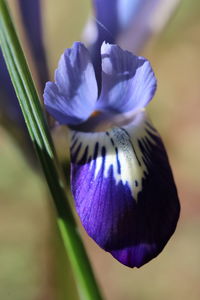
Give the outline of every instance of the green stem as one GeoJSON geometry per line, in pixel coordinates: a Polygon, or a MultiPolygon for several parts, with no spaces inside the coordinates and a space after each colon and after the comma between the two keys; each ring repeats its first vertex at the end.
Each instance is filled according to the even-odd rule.
{"type": "Polygon", "coordinates": [[[86,300],[99,300],[103,299],[98,288],[88,257],[78,231],[72,210],[66,196],[65,184],[60,173],[54,148],[47,124],[44,118],[39,99],[25,58],[16,33],[5,0],[0,0],[0,43],[10,76],[18,98],[30,136],[33,142],[44,171],[48,185],[52,195],[58,217],[57,221],[64,245],[70,259],[76,282],[82,298],[86,300]]]}

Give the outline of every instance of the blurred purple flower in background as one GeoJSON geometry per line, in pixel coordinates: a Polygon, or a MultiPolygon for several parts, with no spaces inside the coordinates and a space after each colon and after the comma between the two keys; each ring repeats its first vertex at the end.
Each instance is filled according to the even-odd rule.
{"type": "MultiPolygon", "coordinates": [[[[37,71],[38,81],[40,85],[40,89],[43,90],[45,83],[49,78],[42,35],[41,5],[41,0],[18,0],[18,4],[20,9],[20,14],[24,30],[25,36],[26,36],[31,53],[32,60],[33,60],[37,71]]],[[[14,137],[18,128],[20,131],[21,137],[17,136],[16,138],[18,142],[21,142],[22,149],[30,146],[30,143],[26,143],[31,139],[28,138],[27,131],[23,117],[11,81],[2,54],[0,50],[0,67],[1,71],[0,76],[1,83],[0,88],[0,114],[1,120],[11,133],[14,128],[14,137]],[[26,137],[24,142],[23,137],[26,137]]],[[[31,147],[32,154],[33,152],[31,147]]]]}
{"type": "Polygon", "coordinates": [[[18,103],[14,89],[12,85],[12,83],[8,73],[7,69],[1,50],[0,51],[0,70],[1,68],[0,79],[1,83],[0,88],[0,100],[1,98],[0,105],[0,114],[1,118],[7,119],[7,122],[12,122],[17,123],[18,126],[23,127],[25,128],[25,124],[22,115],[20,107],[18,103]]]}
{"type": "Polygon", "coordinates": [[[91,46],[90,50],[97,77],[97,81],[101,81],[100,47],[104,41],[111,43],[117,44],[123,48],[137,54],[146,46],[150,38],[161,31],[173,14],[180,0],[109,0],[111,1],[103,0],[93,0],[93,3],[95,15],[95,20],[97,32],[90,29],[94,27],[94,22],[89,22],[84,35],[86,41],[88,41],[91,46]]]}
{"type": "Polygon", "coordinates": [[[145,58],[136,56],[127,51],[123,51],[119,46],[103,43],[101,48],[102,70],[102,87],[99,93],[93,67],[88,50],[80,43],[75,43],[72,48],[66,50],[62,56],[55,74],[55,82],[47,82],[44,93],[44,99],[47,110],[59,123],[69,125],[71,132],[71,185],[77,211],[83,225],[87,232],[97,243],[101,247],[112,254],[120,262],[130,267],[140,267],[159,254],[175,230],[180,208],[176,189],[165,149],[159,135],[148,118],[144,108],[153,97],[156,89],[156,79],[150,64],[145,58]]]}
{"type": "Polygon", "coordinates": [[[27,1],[22,0],[18,0],[21,14],[22,20],[30,48],[31,53],[37,69],[37,74],[41,90],[43,90],[46,82],[49,77],[47,64],[43,39],[43,33],[42,14],[41,16],[42,8],[41,6],[43,1],[39,0],[25,0],[27,1]]]}

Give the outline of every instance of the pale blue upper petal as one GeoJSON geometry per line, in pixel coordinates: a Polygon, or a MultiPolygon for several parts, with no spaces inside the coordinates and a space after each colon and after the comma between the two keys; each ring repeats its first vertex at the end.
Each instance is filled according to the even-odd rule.
{"type": "Polygon", "coordinates": [[[47,82],[44,93],[44,99],[45,105],[48,111],[58,122],[62,124],[75,125],[80,123],[87,119],[90,116],[94,109],[97,98],[97,86],[93,66],[90,59],[88,51],[82,43],[76,41],[72,48],[66,50],[62,56],[59,62],[58,68],[55,73],[55,82],[47,82]]]}
{"type": "Polygon", "coordinates": [[[122,50],[119,46],[104,43],[101,48],[102,64],[102,89],[99,101],[97,102],[96,109],[122,113],[136,110],[145,107],[154,95],[156,88],[156,79],[151,66],[148,60],[142,57],[138,57],[127,51],[122,50]]]}

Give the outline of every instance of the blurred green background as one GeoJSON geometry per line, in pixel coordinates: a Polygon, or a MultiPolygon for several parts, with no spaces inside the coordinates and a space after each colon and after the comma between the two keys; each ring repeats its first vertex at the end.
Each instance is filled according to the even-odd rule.
{"type": "MultiPolygon", "coordinates": [[[[169,300],[187,300],[200,300],[200,186],[199,182],[200,174],[200,61],[199,57],[200,49],[200,2],[196,0],[183,0],[176,13],[160,36],[153,39],[141,54],[150,59],[158,79],[158,89],[155,98],[150,105],[149,112],[154,123],[161,134],[166,145],[177,185],[182,208],[180,221],[176,232],[164,250],[156,259],[139,269],[130,269],[121,265],[113,259],[111,255],[103,251],[88,237],[80,225],[80,229],[98,280],[107,300],[169,300]]],[[[51,204],[51,200],[43,177],[31,169],[24,156],[10,135],[1,126],[0,129],[0,253],[0,300],[77,300],[77,294],[69,263],[65,257],[56,227],[54,214],[51,204]]],[[[81,39],[82,30],[90,13],[90,1],[70,0],[60,0],[56,3],[52,0],[43,0],[43,7],[46,45],[50,70],[52,77],[60,55],[66,47],[70,47],[73,41],[81,39]]],[[[13,15],[20,31],[15,0],[10,0],[13,15]]],[[[63,153],[68,151],[63,147],[63,153]]]]}

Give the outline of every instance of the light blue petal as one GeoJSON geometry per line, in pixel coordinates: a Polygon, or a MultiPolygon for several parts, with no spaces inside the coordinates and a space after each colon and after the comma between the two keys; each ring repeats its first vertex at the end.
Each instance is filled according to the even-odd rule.
{"type": "Polygon", "coordinates": [[[151,66],[148,60],[142,57],[138,57],[127,51],[122,50],[119,46],[104,43],[101,48],[102,62],[102,90],[99,101],[97,103],[96,108],[102,110],[121,113],[135,111],[145,107],[154,95],[156,88],[156,79],[151,66]]]}
{"type": "Polygon", "coordinates": [[[75,125],[83,122],[90,116],[94,109],[97,98],[97,86],[93,66],[90,59],[88,51],[82,43],[76,42],[72,48],[66,50],[59,60],[58,68],[55,73],[55,83],[49,81],[46,85],[44,93],[44,100],[47,110],[58,122],[62,124],[75,125]]]}
{"type": "Polygon", "coordinates": [[[142,3],[142,6],[145,0],[118,0],[116,1],[118,16],[118,21],[120,25],[121,26],[119,26],[121,30],[126,30],[130,25],[132,21],[135,17],[142,3]]]}
{"type": "Polygon", "coordinates": [[[117,36],[117,44],[122,45],[123,48],[128,50],[136,54],[141,52],[152,38],[154,36],[158,35],[168,23],[172,17],[176,10],[178,5],[182,1],[178,0],[174,1],[162,0],[117,0],[118,4],[119,12],[119,18],[120,26],[124,28],[117,36]],[[132,10],[133,7],[134,13],[132,10]]]}

